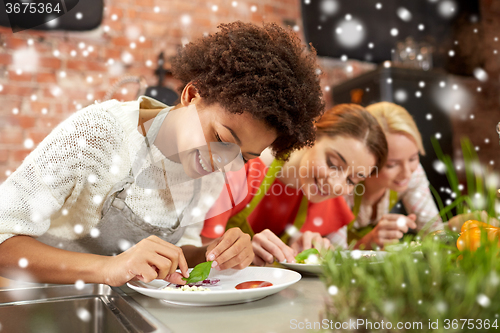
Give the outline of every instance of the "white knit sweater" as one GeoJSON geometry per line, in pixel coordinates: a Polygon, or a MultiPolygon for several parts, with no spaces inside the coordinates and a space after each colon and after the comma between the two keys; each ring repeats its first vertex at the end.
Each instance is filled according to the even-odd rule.
{"type": "MultiPolygon", "coordinates": [[[[133,161],[144,139],[137,129],[137,121],[129,114],[141,108],[163,108],[167,106],[149,97],[142,96],[136,101],[121,103],[115,100],[89,106],[79,111],[57,126],[26,158],[21,165],[0,187],[0,243],[15,235],[39,236],[47,232],[52,235],[66,239],[76,239],[90,233],[100,220],[102,207],[105,199],[114,184],[125,178],[129,173],[133,161]]],[[[133,183],[125,201],[135,214],[151,225],[162,227],[170,227],[175,223],[177,214],[166,209],[165,191],[140,188],[133,183]]],[[[198,211],[203,217],[222,189],[222,184],[217,184],[203,176],[198,211]]],[[[201,222],[187,227],[182,239],[175,245],[189,245],[201,246],[200,234],[202,226],[201,222]]],[[[193,197],[193,186],[184,186],[181,190],[176,189],[176,209],[183,209],[193,197]]],[[[182,165],[167,160],[168,178],[174,180],[183,174],[182,165]]]]}

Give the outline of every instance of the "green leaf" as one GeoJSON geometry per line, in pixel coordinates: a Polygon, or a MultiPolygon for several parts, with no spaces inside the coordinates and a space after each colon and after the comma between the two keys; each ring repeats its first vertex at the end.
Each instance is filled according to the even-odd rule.
{"type": "Polygon", "coordinates": [[[311,248],[303,251],[296,256],[295,259],[298,262],[304,262],[311,254],[319,255],[319,251],[317,249],[313,248],[311,248]]]}
{"type": "Polygon", "coordinates": [[[201,263],[195,266],[191,271],[188,278],[181,278],[189,284],[190,283],[194,283],[202,281],[208,278],[209,273],[210,273],[212,261],[206,261],[208,262],[201,263]]]}

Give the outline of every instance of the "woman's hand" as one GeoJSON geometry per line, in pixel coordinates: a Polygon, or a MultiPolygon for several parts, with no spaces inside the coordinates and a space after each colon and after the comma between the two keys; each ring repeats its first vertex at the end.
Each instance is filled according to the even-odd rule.
{"type": "Polygon", "coordinates": [[[104,279],[105,283],[114,286],[120,286],[133,279],[137,279],[144,282],[150,282],[156,279],[163,279],[169,282],[177,284],[185,284],[181,277],[188,277],[188,266],[182,250],[178,247],[161,239],[156,236],[149,236],[119,255],[112,257],[107,257],[103,269],[104,279]],[[182,274],[176,272],[177,266],[181,269],[182,274]]]}
{"type": "Polygon", "coordinates": [[[320,251],[323,249],[327,249],[331,247],[330,239],[324,238],[320,234],[316,232],[307,231],[302,234],[296,239],[291,242],[290,247],[298,253],[313,247],[320,251]]]}
{"type": "Polygon", "coordinates": [[[360,248],[360,245],[364,244],[366,249],[371,249],[373,243],[382,248],[385,244],[392,244],[396,242],[404,236],[404,234],[408,232],[409,228],[415,229],[417,226],[415,221],[416,219],[416,214],[411,214],[407,216],[400,214],[385,214],[380,220],[375,227],[356,244],[356,248],[360,248]]]}
{"type": "Polygon", "coordinates": [[[483,222],[490,224],[495,227],[498,227],[500,224],[497,219],[493,217],[489,217],[488,212],[484,211],[476,211],[469,213],[460,214],[453,217],[448,221],[448,225],[451,230],[458,232],[460,232],[462,225],[468,220],[475,220],[483,222]]]}
{"type": "Polygon", "coordinates": [[[285,244],[281,239],[268,229],[267,229],[255,235],[254,236],[252,242],[253,250],[255,257],[253,261],[254,264],[260,266],[273,263],[275,257],[279,262],[283,262],[286,259],[288,263],[294,263],[297,252],[293,249],[285,244]]]}
{"type": "Polygon", "coordinates": [[[254,257],[254,253],[252,249],[252,243],[250,235],[244,233],[238,228],[231,228],[226,231],[222,237],[214,241],[207,247],[206,256],[207,261],[213,261],[212,267],[221,270],[232,268],[237,269],[242,269],[251,264],[254,257]]]}

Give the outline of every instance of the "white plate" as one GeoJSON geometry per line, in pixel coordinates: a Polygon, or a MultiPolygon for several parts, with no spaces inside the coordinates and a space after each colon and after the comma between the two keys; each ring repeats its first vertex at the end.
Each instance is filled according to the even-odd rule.
{"type": "Polygon", "coordinates": [[[279,263],[285,267],[304,274],[313,274],[318,275],[322,273],[322,269],[320,264],[309,264],[291,263],[281,262],[283,263],[279,263]]]}
{"type": "MultiPolygon", "coordinates": [[[[369,251],[355,250],[349,251],[339,251],[344,259],[350,257],[360,259],[365,258],[369,258],[375,261],[383,261],[384,256],[388,255],[386,251],[369,251]]],[[[281,262],[280,264],[285,267],[304,274],[311,274],[318,275],[322,274],[321,264],[311,264],[291,263],[281,262]]]]}
{"type": "Polygon", "coordinates": [[[189,291],[171,290],[173,291],[161,290],[170,283],[163,280],[155,280],[149,283],[135,281],[127,283],[129,287],[138,292],[148,296],[164,300],[164,301],[175,304],[193,306],[205,306],[235,304],[255,301],[276,293],[299,281],[302,276],[298,273],[280,268],[262,267],[248,267],[242,270],[227,269],[223,271],[212,270],[208,278],[218,278],[220,281],[217,286],[210,286],[210,291],[189,291]],[[235,289],[235,285],[247,281],[266,281],[272,283],[272,286],[259,288],[239,290],[235,289]]]}

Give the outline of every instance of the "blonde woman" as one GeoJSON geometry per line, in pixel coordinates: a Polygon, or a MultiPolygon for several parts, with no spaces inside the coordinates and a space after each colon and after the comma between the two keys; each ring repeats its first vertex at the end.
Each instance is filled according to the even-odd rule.
{"type": "MultiPolygon", "coordinates": [[[[425,155],[421,135],[411,115],[403,107],[387,102],[381,102],[367,106],[367,110],[378,120],[385,133],[388,145],[388,156],[386,164],[364,182],[364,188],[357,189],[354,195],[348,197],[347,201],[355,214],[356,218],[348,227],[349,240],[357,239],[356,247],[364,249],[382,248],[385,244],[397,242],[411,229],[421,230],[427,223],[438,215],[438,211],[429,188],[429,184],[424,170],[419,160],[419,155],[425,155]],[[389,214],[393,206],[400,200],[409,215],[389,214]]],[[[428,230],[442,229],[442,223],[440,219],[436,219],[428,230]]]]}

